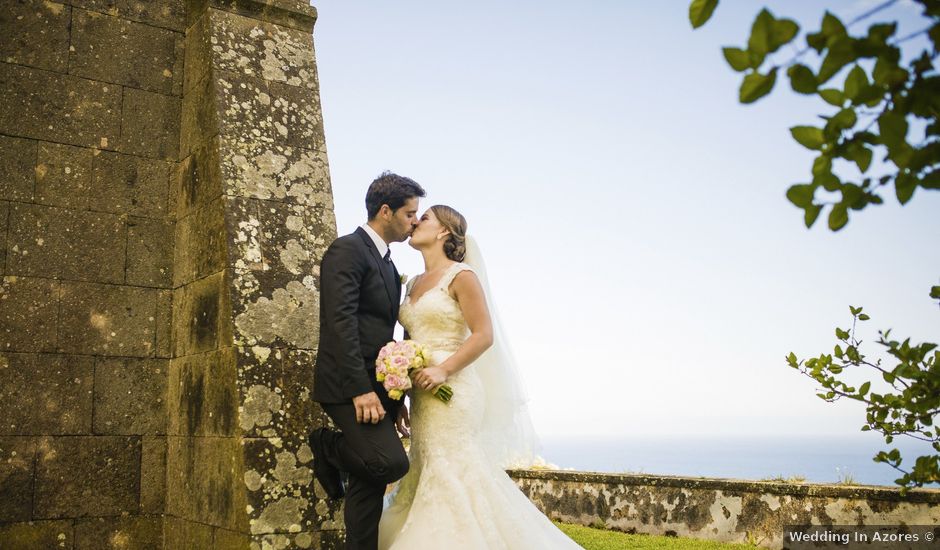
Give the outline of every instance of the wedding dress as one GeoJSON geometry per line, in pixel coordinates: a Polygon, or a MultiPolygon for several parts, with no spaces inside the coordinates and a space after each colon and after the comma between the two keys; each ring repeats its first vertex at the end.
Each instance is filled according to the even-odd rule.
{"type": "MultiPolygon", "coordinates": [[[[475,362],[451,376],[445,382],[453,388],[453,396],[449,403],[441,402],[429,392],[415,389],[411,393],[411,439],[409,471],[388,498],[379,526],[379,548],[385,550],[486,550],[581,549],[534,506],[484,448],[481,431],[486,391],[475,362]]],[[[438,365],[456,351],[470,334],[458,303],[449,294],[450,283],[462,270],[474,270],[465,263],[456,263],[447,270],[436,286],[412,302],[410,283],[398,317],[410,337],[426,348],[429,366],[438,365]]]]}

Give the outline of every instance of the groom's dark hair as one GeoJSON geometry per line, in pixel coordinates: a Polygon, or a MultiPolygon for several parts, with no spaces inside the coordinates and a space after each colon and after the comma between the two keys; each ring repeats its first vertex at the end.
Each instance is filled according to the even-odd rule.
{"type": "Polygon", "coordinates": [[[402,207],[407,200],[416,197],[424,197],[427,192],[416,182],[409,178],[395,174],[389,171],[385,171],[370,184],[366,196],[366,204],[368,219],[371,220],[375,218],[383,204],[387,204],[393,212],[402,207]]]}

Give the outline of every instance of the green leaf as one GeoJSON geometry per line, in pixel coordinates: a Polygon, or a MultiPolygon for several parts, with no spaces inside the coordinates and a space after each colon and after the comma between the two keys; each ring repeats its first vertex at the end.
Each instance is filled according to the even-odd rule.
{"type": "Polygon", "coordinates": [[[821,90],[818,93],[822,99],[831,105],[838,107],[841,107],[845,102],[845,97],[841,90],[830,88],[821,90]]]}
{"type": "Polygon", "coordinates": [[[810,205],[804,208],[804,222],[807,228],[811,228],[815,222],[821,212],[823,207],[820,205],[810,205]]]}
{"type": "Polygon", "coordinates": [[[821,28],[821,33],[828,38],[831,38],[846,35],[847,31],[841,20],[830,12],[826,11],[823,18],[821,28]]]}
{"type": "Polygon", "coordinates": [[[940,169],[934,170],[924,175],[921,180],[920,186],[929,189],[940,189],[940,169]]]}
{"type": "Polygon", "coordinates": [[[825,141],[822,129],[810,126],[795,126],[790,129],[791,134],[796,141],[808,149],[817,150],[821,149],[825,141]]]}
{"type": "Polygon", "coordinates": [[[777,71],[775,67],[769,74],[765,75],[755,72],[748,74],[744,79],[740,88],[739,95],[739,101],[744,104],[752,103],[769,93],[773,88],[775,84],[777,71]]]}
{"type": "Polygon", "coordinates": [[[840,71],[844,66],[852,62],[857,58],[853,46],[854,42],[850,37],[842,36],[829,45],[829,50],[820,67],[817,77],[818,82],[821,84],[827,81],[840,71]]]}
{"type": "Polygon", "coordinates": [[[868,39],[873,42],[882,45],[886,43],[888,38],[892,36],[896,31],[897,27],[897,23],[882,23],[880,24],[875,24],[870,27],[868,31],[868,39]]]}
{"type": "Polygon", "coordinates": [[[826,172],[814,177],[813,184],[822,186],[827,191],[833,192],[839,190],[841,187],[841,180],[830,172],[826,172]]]}
{"type": "Polygon", "coordinates": [[[759,54],[766,54],[772,51],[771,39],[775,20],[772,14],[765,8],[757,15],[752,25],[751,32],[748,42],[748,49],[759,54]]]}
{"type": "Polygon", "coordinates": [[[724,56],[729,65],[736,71],[741,72],[745,70],[751,66],[750,59],[748,52],[739,48],[731,47],[724,47],[722,50],[724,56]]]}
{"type": "Polygon", "coordinates": [[[801,64],[797,64],[790,67],[787,72],[790,79],[792,89],[798,93],[805,94],[812,94],[816,93],[817,87],[816,79],[814,73],[806,66],[801,64]]]}
{"type": "Polygon", "coordinates": [[[825,154],[822,154],[814,159],[812,170],[813,177],[831,173],[832,161],[830,157],[825,154]]]}
{"type": "Polygon", "coordinates": [[[857,116],[853,108],[845,108],[840,111],[830,119],[831,123],[838,129],[849,129],[853,127],[857,120],[857,116]]]}
{"type": "Polygon", "coordinates": [[[878,123],[881,136],[881,142],[890,147],[898,145],[906,139],[908,128],[908,124],[903,114],[893,111],[888,111],[879,116],[878,123]]]}
{"type": "Polygon", "coordinates": [[[787,199],[796,206],[800,208],[806,208],[812,205],[813,198],[814,196],[815,186],[808,184],[794,184],[786,192],[787,199]]]}
{"type": "Polygon", "coordinates": [[[930,297],[934,299],[940,299],[940,286],[932,286],[931,289],[930,293],[930,297]]]}
{"type": "Polygon", "coordinates": [[[846,78],[844,86],[844,93],[846,97],[854,101],[861,91],[869,86],[867,75],[864,70],[859,65],[855,65],[846,78]]]}
{"type": "Polygon", "coordinates": [[[907,81],[909,75],[908,71],[900,67],[896,60],[891,60],[884,56],[880,56],[877,60],[872,73],[873,82],[880,86],[890,88],[902,84],[907,81]]]}
{"type": "Polygon", "coordinates": [[[866,314],[863,313],[859,315],[858,319],[862,321],[866,321],[870,319],[870,316],[866,314]]]}
{"type": "Polygon", "coordinates": [[[898,200],[902,205],[907,203],[911,199],[916,188],[916,179],[908,174],[900,173],[895,180],[895,189],[898,200]]]}
{"type": "Polygon", "coordinates": [[[870,388],[871,384],[869,381],[865,381],[860,387],[858,392],[860,396],[863,396],[867,394],[870,388]]]}
{"type": "Polygon", "coordinates": [[[848,215],[846,206],[842,204],[837,204],[833,206],[828,219],[828,223],[830,230],[837,231],[843,228],[848,223],[848,215]]]}
{"type": "Polygon", "coordinates": [[[689,10],[689,19],[694,29],[695,28],[699,28],[709,20],[718,4],[718,0],[693,0],[690,5],[689,10]]]}
{"type": "Polygon", "coordinates": [[[773,22],[771,26],[771,35],[770,39],[771,51],[775,51],[792,40],[797,34],[799,30],[797,23],[789,19],[778,19],[773,22]]]}
{"type": "Polygon", "coordinates": [[[866,172],[870,165],[872,160],[873,154],[872,150],[859,143],[852,143],[848,148],[846,152],[846,158],[855,162],[862,173],[866,172]]]}
{"type": "Polygon", "coordinates": [[[839,339],[844,341],[848,339],[850,335],[848,331],[843,330],[837,327],[835,330],[836,337],[839,339]]]}
{"type": "Polygon", "coordinates": [[[940,24],[935,24],[928,30],[928,35],[933,44],[934,51],[940,51],[940,24]]]}

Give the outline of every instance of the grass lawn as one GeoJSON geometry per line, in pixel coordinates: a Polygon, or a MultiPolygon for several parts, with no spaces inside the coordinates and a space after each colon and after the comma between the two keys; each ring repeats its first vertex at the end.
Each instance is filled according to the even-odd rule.
{"type": "Polygon", "coordinates": [[[572,539],[587,550],[611,550],[634,549],[649,550],[658,549],[701,550],[721,550],[742,549],[754,550],[754,546],[742,544],[721,543],[690,538],[682,538],[640,534],[629,534],[613,531],[556,522],[556,525],[572,539]]]}

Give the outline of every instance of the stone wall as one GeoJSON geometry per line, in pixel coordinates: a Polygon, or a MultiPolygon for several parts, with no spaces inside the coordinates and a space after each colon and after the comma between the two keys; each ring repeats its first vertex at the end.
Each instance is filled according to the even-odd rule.
{"type": "Polygon", "coordinates": [[[323,418],[308,397],[317,338],[317,263],[335,230],[311,34],[316,14],[305,0],[15,0],[0,9],[0,343],[0,548],[87,548],[99,546],[165,548],[276,548],[329,546],[339,539],[337,515],[314,491],[304,434],[323,418]]]}
{"type": "Polygon", "coordinates": [[[726,542],[749,542],[771,548],[781,548],[783,527],[787,525],[940,525],[940,490],[912,490],[902,498],[899,489],[885,487],[807,484],[629,474],[608,474],[543,470],[511,470],[510,474],[520,487],[543,512],[553,519],[569,523],[601,527],[632,533],[689,537],[726,542]]]}

